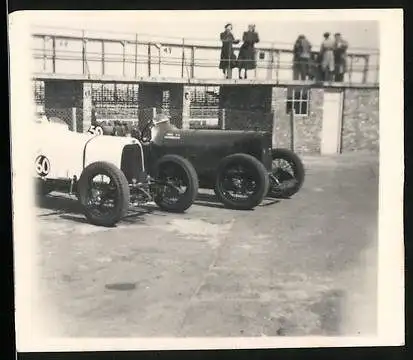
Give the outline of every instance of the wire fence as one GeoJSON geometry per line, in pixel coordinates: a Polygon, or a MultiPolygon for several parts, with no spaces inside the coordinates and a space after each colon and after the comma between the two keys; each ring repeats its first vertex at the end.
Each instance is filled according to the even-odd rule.
{"type": "MultiPolygon", "coordinates": [[[[272,131],[272,126],[274,113],[271,111],[244,110],[211,108],[205,108],[202,112],[200,108],[192,109],[188,116],[183,116],[182,108],[174,108],[162,109],[162,107],[134,108],[124,108],[118,107],[97,108],[95,111],[96,116],[89,116],[89,121],[90,125],[102,127],[104,134],[111,135],[126,136],[132,133],[133,129],[141,131],[146,130],[156,115],[161,114],[167,115],[170,119],[171,124],[178,128],[195,129],[247,130],[264,131],[272,131]]],[[[82,108],[46,108],[45,113],[50,121],[54,121],[63,120],[68,126],[71,131],[86,132],[89,128],[83,125],[85,115],[82,108]]]]}

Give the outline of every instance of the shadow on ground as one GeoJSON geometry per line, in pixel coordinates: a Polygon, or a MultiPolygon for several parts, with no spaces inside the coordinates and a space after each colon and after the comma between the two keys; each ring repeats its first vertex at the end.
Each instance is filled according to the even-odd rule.
{"type": "MultiPolygon", "coordinates": [[[[194,204],[207,207],[224,209],[225,207],[217,198],[215,194],[199,193],[194,203],[194,204]]],[[[267,206],[279,203],[280,201],[281,200],[271,197],[265,197],[263,201],[259,206],[267,206]]]]}

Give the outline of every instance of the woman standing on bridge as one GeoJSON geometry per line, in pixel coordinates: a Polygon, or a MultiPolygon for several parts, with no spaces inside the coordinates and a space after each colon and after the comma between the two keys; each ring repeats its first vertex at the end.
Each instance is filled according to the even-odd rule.
{"type": "Polygon", "coordinates": [[[232,33],[232,24],[225,24],[225,31],[220,34],[220,39],[222,42],[220,61],[219,67],[223,72],[227,79],[231,77],[233,68],[237,67],[237,61],[235,53],[234,54],[233,44],[238,44],[240,40],[235,40],[235,39],[232,33]]]}
{"type": "Polygon", "coordinates": [[[243,43],[240,49],[238,58],[239,78],[242,78],[241,74],[241,70],[244,69],[244,79],[247,79],[247,70],[251,70],[256,68],[255,44],[259,42],[259,36],[257,32],[255,32],[255,26],[255,24],[248,25],[248,31],[244,32],[243,37],[243,43]]]}

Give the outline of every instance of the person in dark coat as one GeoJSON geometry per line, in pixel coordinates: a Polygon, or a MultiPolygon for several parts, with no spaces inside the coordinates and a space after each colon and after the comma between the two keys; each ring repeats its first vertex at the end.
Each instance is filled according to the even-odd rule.
{"type": "Polygon", "coordinates": [[[248,26],[248,31],[244,32],[243,37],[243,43],[240,49],[239,53],[238,58],[239,78],[242,78],[241,74],[241,70],[244,69],[244,79],[247,79],[247,70],[251,70],[256,68],[256,57],[255,44],[259,42],[259,36],[255,29],[255,25],[252,24],[248,26]]]}
{"type": "Polygon", "coordinates": [[[335,64],[335,74],[334,80],[337,82],[342,82],[344,79],[344,75],[347,70],[347,63],[346,54],[348,47],[348,42],[342,38],[341,33],[336,33],[335,36],[334,58],[335,64]]]}
{"type": "Polygon", "coordinates": [[[232,33],[232,24],[226,24],[225,31],[220,34],[220,39],[222,42],[220,61],[219,67],[223,72],[226,78],[230,78],[232,73],[233,68],[237,67],[237,62],[236,56],[234,52],[233,45],[239,43],[239,40],[235,40],[235,39],[232,33]]]}
{"type": "Polygon", "coordinates": [[[300,74],[300,69],[299,65],[300,65],[299,61],[300,51],[300,47],[301,35],[300,35],[295,42],[293,48],[293,80],[299,80],[300,74]]]}
{"type": "Polygon", "coordinates": [[[293,52],[294,57],[293,60],[294,65],[293,66],[293,76],[294,80],[307,80],[310,75],[310,70],[311,50],[312,46],[308,39],[303,35],[299,35],[294,45],[293,52]]]}
{"type": "Polygon", "coordinates": [[[314,81],[318,81],[322,80],[321,67],[321,61],[320,56],[318,52],[312,52],[310,57],[309,68],[309,79],[314,81]]]}

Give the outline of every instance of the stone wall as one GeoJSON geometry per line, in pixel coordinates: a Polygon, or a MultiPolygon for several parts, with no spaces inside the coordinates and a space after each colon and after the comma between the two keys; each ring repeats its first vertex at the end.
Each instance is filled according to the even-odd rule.
{"type": "Polygon", "coordinates": [[[342,132],[342,152],[364,151],[379,152],[379,89],[346,89],[344,93],[343,117],[342,132]]]}
{"type": "MultiPolygon", "coordinates": [[[[320,153],[323,106],[323,89],[314,88],[310,90],[309,112],[307,116],[300,115],[295,117],[294,124],[294,150],[298,153],[320,153]]],[[[275,114],[275,121],[273,129],[273,146],[287,148],[291,148],[291,120],[286,108],[287,96],[288,91],[286,87],[274,87],[272,97],[272,107],[275,114]]]]}
{"type": "Polygon", "coordinates": [[[295,120],[295,134],[294,138],[295,146],[295,151],[298,153],[320,153],[321,137],[323,113],[324,89],[315,88],[310,90],[309,116],[297,116],[295,120]]]}

